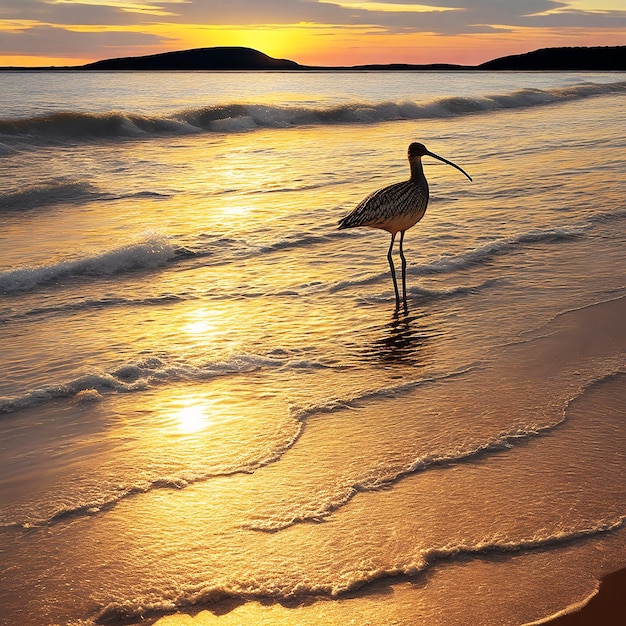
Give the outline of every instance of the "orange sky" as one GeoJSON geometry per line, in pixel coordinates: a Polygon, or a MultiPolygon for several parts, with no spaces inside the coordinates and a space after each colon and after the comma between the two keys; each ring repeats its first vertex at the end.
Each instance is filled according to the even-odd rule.
{"type": "Polygon", "coordinates": [[[78,65],[99,59],[223,45],[252,47],[272,56],[314,65],[349,65],[392,62],[477,64],[499,56],[524,52],[543,47],[564,46],[626,45],[626,0],[423,0],[424,4],[402,0],[166,0],[3,0],[0,9],[0,66],[78,65]]]}

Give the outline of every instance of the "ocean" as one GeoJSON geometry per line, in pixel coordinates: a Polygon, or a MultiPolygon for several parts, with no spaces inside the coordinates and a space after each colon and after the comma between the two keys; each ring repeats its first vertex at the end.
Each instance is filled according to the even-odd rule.
{"type": "Polygon", "coordinates": [[[486,626],[535,624],[590,597],[603,574],[626,565],[626,135],[626,81],[621,73],[418,72],[262,73],[2,72],[0,79],[0,364],[0,623],[9,625],[94,624],[277,624],[486,626]],[[460,166],[474,178],[426,156],[423,162],[432,197],[424,219],[406,233],[408,308],[397,312],[387,261],[388,232],[370,229],[337,230],[337,222],[374,189],[408,178],[407,146],[415,140],[460,166]]]}

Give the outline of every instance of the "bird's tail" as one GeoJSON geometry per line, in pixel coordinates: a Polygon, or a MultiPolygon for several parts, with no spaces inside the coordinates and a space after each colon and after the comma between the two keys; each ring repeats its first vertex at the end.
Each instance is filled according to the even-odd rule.
{"type": "Polygon", "coordinates": [[[354,224],[353,214],[350,214],[346,216],[339,220],[338,225],[338,229],[340,230],[350,228],[356,226],[356,224],[354,224]]]}

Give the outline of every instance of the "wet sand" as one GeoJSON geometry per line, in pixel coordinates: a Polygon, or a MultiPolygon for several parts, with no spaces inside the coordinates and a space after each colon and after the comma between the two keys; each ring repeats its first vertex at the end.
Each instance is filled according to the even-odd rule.
{"type": "MultiPolygon", "coordinates": [[[[415,623],[458,624],[458,606],[460,598],[451,597],[463,578],[466,584],[480,585],[480,575],[471,583],[465,569],[442,568],[442,577],[428,578],[428,585],[421,586],[418,579],[410,590],[400,580],[391,579],[359,590],[342,598],[316,602],[312,599],[291,603],[251,598],[247,601],[224,601],[210,607],[197,607],[198,611],[166,615],[156,621],[157,626],[195,626],[253,624],[310,626],[318,623],[337,624],[349,622],[356,624],[415,623]],[[448,618],[442,615],[442,621],[423,621],[426,609],[417,598],[422,591],[443,610],[447,597],[456,608],[448,618]],[[387,594],[377,592],[385,583],[391,583],[387,594]]],[[[539,607],[540,600],[558,588],[564,571],[552,568],[545,569],[542,586],[528,596],[528,605],[517,614],[518,623],[507,608],[516,595],[500,595],[499,591],[484,594],[483,603],[496,613],[485,619],[476,612],[476,607],[466,606],[476,624],[499,623],[511,626],[618,626],[626,626],[626,566],[603,577],[597,593],[591,594],[594,578],[604,572],[624,565],[623,560],[609,550],[603,563],[593,562],[592,552],[580,558],[578,570],[590,586],[577,586],[581,581],[572,580],[570,600],[578,604],[558,604],[555,598],[539,607]],[[523,622],[523,612],[536,615],[534,621],[523,622]],[[580,591],[590,595],[576,595],[580,591]]],[[[536,345],[544,346],[538,361],[550,361],[572,350],[577,351],[611,345],[619,336],[626,309],[626,298],[622,297],[568,313],[551,322],[551,330],[557,330],[536,345]],[[563,352],[554,353],[547,349],[557,344],[563,352]]],[[[615,384],[618,379],[611,379],[580,398],[570,411],[598,413],[611,412],[623,393],[623,386],[615,384]]],[[[577,418],[568,414],[569,419],[577,418]]]]}
{"type": "Polygon", "coordinates": [[[541,624],[552,626],[624,626],[626,622],[626,568],[606,575],[601,581],[598,593],[593,596],[585,605],[573,612],[564,614],[547,621],[535,622],[541,624]]]}

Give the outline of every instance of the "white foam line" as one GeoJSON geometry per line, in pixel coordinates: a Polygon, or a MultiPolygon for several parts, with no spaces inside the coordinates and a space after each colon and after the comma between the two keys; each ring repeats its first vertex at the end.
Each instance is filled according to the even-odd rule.
{"type": "Polygon", "coordinates": [[[494,553],[510,553],[541,549],[616,530],[624,525],[626,516],[615,519],[599,521],[596,525],[580,529],[574,528],[556,533],[514,541],[486,540],[480,542],[434,548],[421,555],[418,561],[392,567],[355,571],[350,579],[337,583],[302,584],[285,582],[281,588],[275,585],[265,586],[258,580],[225,582],[213,585],[209,582],[204,586],[178,590],[168,590],[166,598],[153,592],[149,596],[108,602],[92,618],[99,623],[132,618],[139,619],[152,615],[165,614],[196,605],[212,603],[228,598],[252,599],[280,601],[281,599],[323,596],[338,598],[370,583],[388,578],[393,579],[402,576],[414,577],[440,562],[462,556],[478,557],[494,553]]]}

